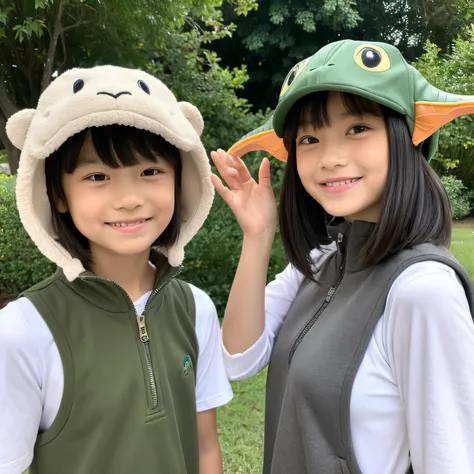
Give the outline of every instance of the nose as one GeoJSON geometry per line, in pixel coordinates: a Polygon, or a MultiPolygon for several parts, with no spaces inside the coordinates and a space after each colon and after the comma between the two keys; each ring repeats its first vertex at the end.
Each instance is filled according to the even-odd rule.
{"type": "Polygon", "coordinates": [[[142,192],[140,186],[133,182],[126,183],[122,182],[116,186],[113,195],[113,204],[116,209],[134,210],[144,205],[144,196],[142,192]]]}
{"type": "Polygon", "coordinates": [[[324,169],[333,169],[338,167],[342,167],[347,165],[347,159],[346,154],[341,146],[336,143],[327,143],[322,146],[319,162],[320,167],[324,169]]]}

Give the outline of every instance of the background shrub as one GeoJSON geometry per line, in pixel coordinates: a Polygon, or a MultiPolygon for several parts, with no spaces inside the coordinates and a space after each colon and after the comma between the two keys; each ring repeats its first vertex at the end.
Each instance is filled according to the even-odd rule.
{"type": "Polygon", "coordinates": [[[469,215],[471,209],[470,206],[470,199],[472,192],[468,191],[467,187],[463,183],[463,182],[452,175],[447,175],[440,178],[446,190],[451,204],[452,214],[454,219],[460,219],[469,215]]]}

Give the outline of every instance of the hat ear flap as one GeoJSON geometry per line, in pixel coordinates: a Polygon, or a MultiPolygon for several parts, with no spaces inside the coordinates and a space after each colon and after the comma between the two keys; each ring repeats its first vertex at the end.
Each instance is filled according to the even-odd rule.
{"type": "Polygon", "coordinates": [[[35,109],[23,109],[10,117],[7,122],[6,127],[6,132],[9,139],[15,147],[21,150],[23,149],[24,143],[31,123],[36,111],[35,109]]]}
{"type": "Polygon", "coordinates": [[[182,101],[178,103],[179,108],[187,119],[191,124],[198,135],[201,136],[203,130],[204,124],[202,116],[199,110],[193,105],[187,102],[182,101]]]}

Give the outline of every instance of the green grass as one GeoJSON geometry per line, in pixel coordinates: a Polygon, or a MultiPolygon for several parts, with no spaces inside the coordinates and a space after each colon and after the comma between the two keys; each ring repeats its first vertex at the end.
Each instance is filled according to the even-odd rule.
{"type": "Polygon", "coordinates": [[[219,434],[223,455],[225,474],[234,474],[238,473],[253,474],[261,473],[262,464],[264,421],[264,410],[266,375],[266,369],[256,376],[244,381],[232,383],[235,398],[227,405],[218,410],[218,418],[219,434]]]}
{"type": "MultiPolygon", "coordinates": [[[[264,410],[266,375],[266,370],[248,380],[232,383],[235,398],[227,405],[218,410],[218,421],[219,433],[223,454],[225,474],[254,474],[261,473],[263,448],[264,416],[264,410]]],[[[463,264],[474,279],[474,228],[472,229],[453,229],[451,250],[459,261],[463,264]]]]}
{"type": "Polygon", "coordinates": [[[451,251],[467,270],[474,280],[474,228],[459,228],[453,230],[452,237],[451,251]]]}

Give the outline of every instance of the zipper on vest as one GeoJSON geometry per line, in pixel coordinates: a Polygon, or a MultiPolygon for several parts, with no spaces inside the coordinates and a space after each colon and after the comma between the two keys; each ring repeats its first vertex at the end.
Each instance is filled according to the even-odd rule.
{"type": "Polygon", "coordinates": [[[337,244],[338,250],[342,255],[342,262],[340,268],[341,273],[334,285],[331,287],[327,293],[323,303],[318,310],[311,319],[305,326],[298,336],[291,349],[289,355],[288,361],[288,365],[290,365],[293,357],[297,349],[301,342],[323,312],[329,304],[331,300],[336,292],[341,282],[344,275],[345,265],[345,252],[343,246],[344,235],[339,232],[337,239],[337,244]]]}
{"type": "MultiPolygon", "coordinates": [[[[158,404],[158,395],[155,374],[152,363],[149,345],[149,337],[145,321],[145,314],[138,315],[135,309],[134,303],[128,294],[118,283],[113,280],[95,276],[86,276],[81,279],[95,279],[107,281],[117,286],[127,298],[131,305],[135,310],[140,340],[144,346],[145,354],[147,365],[148,379],[151,392],[152,402],[152,409],[156,408],[158,404]]],[[[151,301],[168,283],[182,272],[183,267],[179,266],[176,272],[170,276],[167,280],[157,287],[151,294],[145,306],[143,313],[145,313],[151,301]]]]}
{"type": "MultiPolygon", "coordinates": [[[[151,393],[152,401],[151,409],[155,409],[158,404],[158,394],[155,373],[153,367],[149,343],[149,337],[145,321],[145,314],[140,315],[136,315],[140,341],[144,344],[145,355],[147,364],[148,379],[151,393]]],[[[181,273],[182,267],[180,266],[176,272],[168,279],[152,292],[145,306],[144,313],[145,313],[152,299],[174,278],[181,273]]]]}

